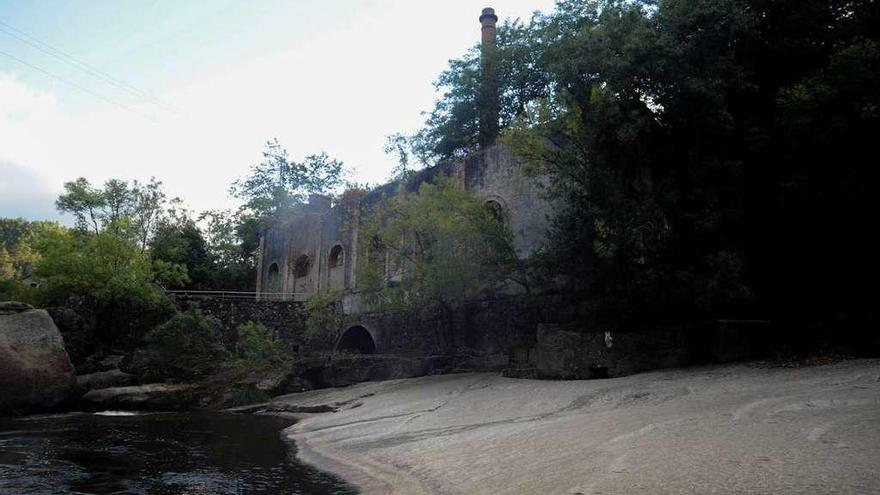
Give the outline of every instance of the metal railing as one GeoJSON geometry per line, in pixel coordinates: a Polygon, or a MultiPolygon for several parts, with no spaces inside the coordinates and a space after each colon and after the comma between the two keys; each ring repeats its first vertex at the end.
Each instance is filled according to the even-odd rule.
{"type": "Polygon", "coordinates": [[[170,295],[194,298],[216,299],[227,300],[255,300],[278,301],[296,301],[301,302],[307,300],[311,293],[279,292],[228,291],[222,290],[167,290],[166,288],[165,293],[170,295]]]}

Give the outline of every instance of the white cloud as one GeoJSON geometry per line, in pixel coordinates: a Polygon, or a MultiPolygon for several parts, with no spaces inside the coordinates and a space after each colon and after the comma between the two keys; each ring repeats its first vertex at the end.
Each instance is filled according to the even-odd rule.
{"type": "Polygon", "coordinates": [[[54,208],[54,201],[59,192],[52,189],[44,177],[29,169],[4,160],[0,160],[0,213],[0,217],[21,217],[32,220],[45,219],[65,220],[54,208]]]}
{"type": "MultiPolygon", "coordinates": [[[[34,191],[60,191],[63,182],[83,175],[98,184],[109,178],[146,179],[153,175],[164,182],[169,195],[182,197],[195,210],[233,206],[234,202],[227,197],[228,184],[246,172],[248,165],[259,159],[264,141],[277,136],[295,158],[322,150],[358,169],[355,179],[380,183],[393,163],[381,152],[386,133],[415,130],[421,123],[420,111],[429,108],[434,97],[431,82],[452,56],[456,56],[480,38],[474,2],[462,0],[427,14],[408,2],[389,1],[369,15],[322,32],[299,46],[284,48],[168,90],[160,97],[179,110],[171,113],[144,102],[129,111],[97,101],[87,110],[67,111],[52,91],[35,90],[14,74],[0,72],[0,159],[25,168],[47,184],[33,184],[34,191]]],[[[508,14],[527,15],[532,8],[519,1],[518,13],[511,4],[508,14]]],[[[37,200],[17,195],[22,202],[37,200]]],[[[14,187],[29,188],[27,182],[14,187]]]]}

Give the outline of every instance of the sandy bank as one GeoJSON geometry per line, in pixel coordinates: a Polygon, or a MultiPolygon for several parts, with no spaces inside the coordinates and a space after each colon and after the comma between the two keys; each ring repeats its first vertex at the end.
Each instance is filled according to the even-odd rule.
{"type": "Polygon", "coordinates": [[[300,459],[343,476],[367,493],[432,494],[659,494],[880,493],[880,360],[861,360],[801,369],[763,369],[744,365],[663,371],[606,380],[556,382],[508,379],[494,374],[449,375],[375,383],[288,396],[283,401],[303,406],[336,403],[340,411],[309,416],[286,431],[296,442],[300,459]]]}

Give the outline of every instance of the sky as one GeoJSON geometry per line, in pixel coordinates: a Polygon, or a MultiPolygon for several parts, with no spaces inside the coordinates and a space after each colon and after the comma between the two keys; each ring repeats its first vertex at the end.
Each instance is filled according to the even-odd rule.
{"type": "Polygon", "coordinates": [[[228,186],[259,160],[266,140],[277,137],[295,160],[322,150],[343,161],[357,182],[382,183],[395,162],[382,151],[386,134],[417,131],[438,95],[432,83],[450,60],[480,41],[480,8],[493,6],[500,18],[529,18],[534,10],[550,11],[553,0],[344,0],[216,0],[212,1],[150,0],[0,0],[0,217],[60,218],[53,205],[65,182],[82,176],[99,185],[109,178],[163,181],[169,197],[180,197],[193,210],[234,208],[237,203],[228,196],[228,186]]]}

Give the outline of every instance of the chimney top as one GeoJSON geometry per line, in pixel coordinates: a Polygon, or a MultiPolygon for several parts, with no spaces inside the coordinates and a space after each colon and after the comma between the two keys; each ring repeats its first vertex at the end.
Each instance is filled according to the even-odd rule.
{"type": "Polygon", "coordinates": [[[489,25],[493,25],[497,22],[498,18],[495,14],[494,8],[488,7],[483,9],[482,8],[482,13],[479,20],[484,26],[489,25]]]}

